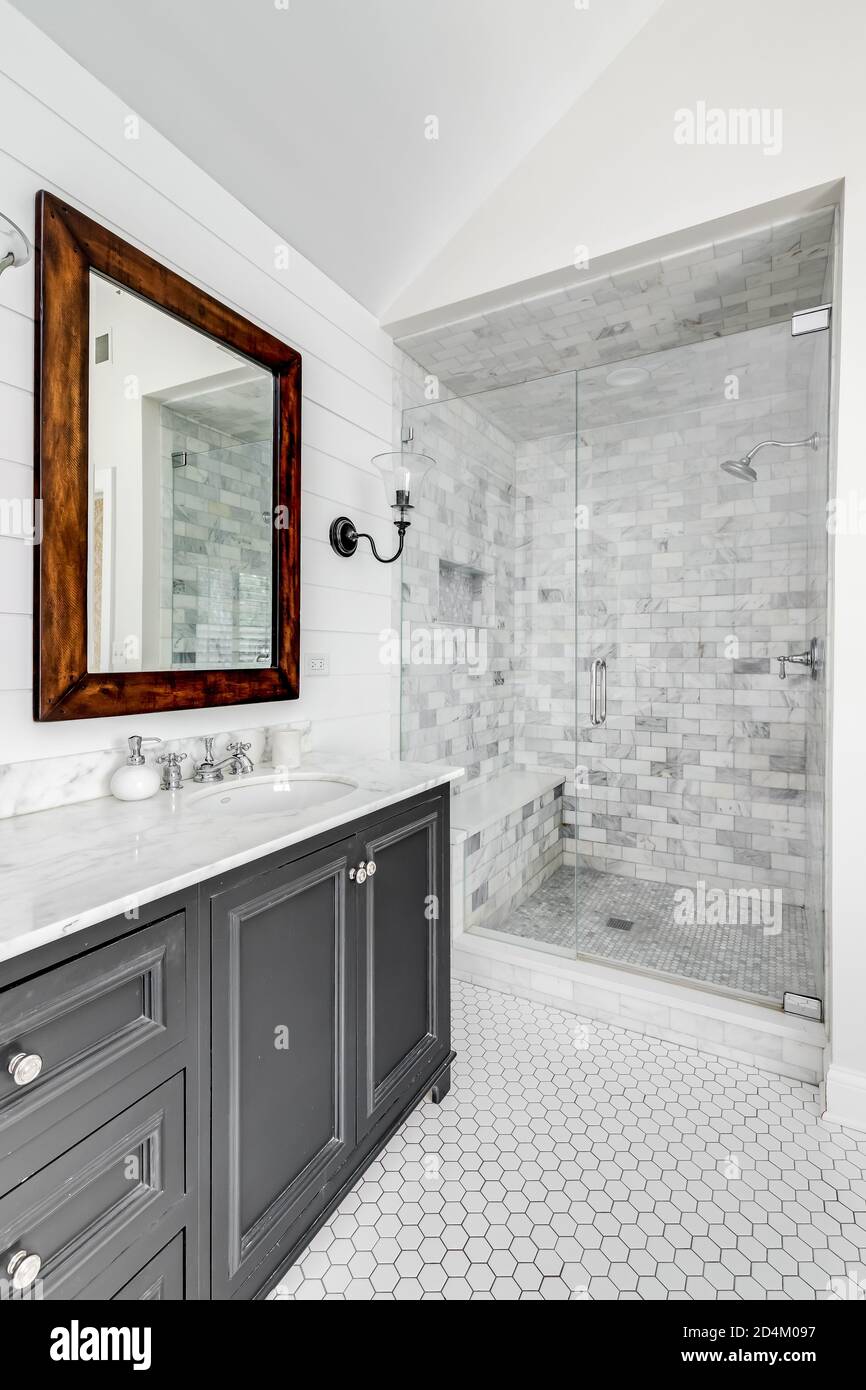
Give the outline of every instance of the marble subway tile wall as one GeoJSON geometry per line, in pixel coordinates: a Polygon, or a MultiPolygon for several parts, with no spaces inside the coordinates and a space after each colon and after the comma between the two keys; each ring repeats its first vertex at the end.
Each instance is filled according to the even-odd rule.
{"type": "Polygon", "coordinates": [[[164,666],[249,666],[270,661],[272,459],[270,441],[241,440],[161,406],[161,471],[164,503],[161,578],[168,591],[162,604],[160,640],[164,666]],[[174,468],[171,455],[184,454],[186,465],[174,468]]]}
{"type": "Polygon", "coordinates": [[[403,418],[414,428],[413,450],[432,455],[437,465],[427,476],[402,562],[402,595],[397,621],[402,633],[401,716],[401,753],[406,759],[454,761],[466,766],[466,785],[489,778],[513,764],[515,740],[515,692],[511,669],[514,641],[514,515],[515,443],[467,402],[451,399],[408,410],[403,418]]]}
{"type": "Polygon", "coordinates": [[[512,912],[534,894],[562,863],[562,787],[546,792],[503,818],[479,830],[454,847],[454,856],[463,856],[462,898],[464,931],[481,928],[508,931],[508,920],[512,912]]]}
{"type": "Polygon", "coordinates": [[[563,855],[573,861],[574,835],[575,689],[575,438],[573,431],[523,443],[518,447],[515,534],[515,684],[519,692],[515,716],[516,762],[526,768],[551,768],[563,772],[564,794],[561,800],[563,855]]]}
{"type": "MultiPolygon", "coordinates": [[[[603,369],[581,376],[583,414],[578,457],[578,506],[588,508],[588,527],[578,531],[578,760],[587,770],[577,789],[577,850],[582,862],[620,874],[691,886],[700,878],[710,886],[778,888],[786,902],[803,905],[806,894],[806,732],[812,693],[808,675],[796,669],[784,683],[778,681],[776,655],[805,649],[809,619],[809,484],[826,475],[821,455],[805,450],[767,450],[757,457],[758,483],[737,482],[717,466],[765,438],[795,439],[817,428],[806,393],[813,353],[785,324],[637,361],[647,370],[648,385],[605,406],[603,369]],[[588,666],[596,655],[608,663],[607,723],[592,729],[588,720],[588,666]],[[654,373],[665,372],[671,405],[660,415],[654,373]],[[723,390],[735,378],[739,396],[726,400],[723,390]]],[[[825,593],[817,581],[811,595],[813,625],[826,628],[825,593]]]]}

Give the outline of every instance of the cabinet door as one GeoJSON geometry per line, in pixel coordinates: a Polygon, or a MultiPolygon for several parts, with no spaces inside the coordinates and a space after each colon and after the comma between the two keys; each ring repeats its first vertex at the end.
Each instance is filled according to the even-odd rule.
{"type": "Polygon", "coordinates": [[[351,885],[360,909],[359,953],[358,1102],[358,1133],[366,1132],[409,1099],[444,1060],[450,1051],[447,862],[440,803],[436,800],[379,823],[361,838],[362,859],[375,865],[375,872],[361,885],[351,885]]]}
{"type": "Polygon", "coordinates": [[[162,1300],[183,1301],[185,1296],[184,1259],[184,1235],[181,1231],[162,1251],[155,1256],[112,1297],[119,1301],[158,1301],[162,1300]]]}
{"type": "Polygon", "coordinates": [[[346,911],[348,840],[250,878],[212,897],[212,1125],[213,1299],[229,1297],[345,1159],[354,1145],[354,975],[346,911]]]}

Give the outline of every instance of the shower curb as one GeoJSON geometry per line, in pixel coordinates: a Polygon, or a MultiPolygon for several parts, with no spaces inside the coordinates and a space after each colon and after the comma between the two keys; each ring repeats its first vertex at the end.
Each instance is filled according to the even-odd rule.
{"type": "Polygon", "coordinates": [[[824,1083],[827,1034],[823,1024],[789,1015],[774,1008],[642,976],[590,962],[548,957],[542,960],[538,951],[460,934],[453,944],[452,971],[455,977],[704,1052],[815,1086],[824,1083]]]}

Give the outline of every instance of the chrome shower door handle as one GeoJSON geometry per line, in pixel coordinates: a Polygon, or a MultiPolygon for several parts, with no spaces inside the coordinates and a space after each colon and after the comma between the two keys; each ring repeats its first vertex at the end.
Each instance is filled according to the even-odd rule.
{"type": "Polygon", "coordinates": [[[590,721],[593,726],[598,726],[604,724],[606,717],[606,662],[602,659],[595,659],[592,663],[590,671],[590,721]]]}

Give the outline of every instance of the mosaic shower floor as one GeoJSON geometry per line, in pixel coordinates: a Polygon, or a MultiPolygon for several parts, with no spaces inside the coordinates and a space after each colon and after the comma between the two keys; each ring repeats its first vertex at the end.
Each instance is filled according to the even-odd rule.
{"type": "Polygon", "coordinates": [[[439,1106],[425,1102],[415,1110],[318,1233],[271,1297],[283,1300],[828,1300],[862,1298],[866,1283],[866,1139],[822,1119],[817,1089],[664,1041],[455,980],[453,995],[453,1044],[457,1054],[450,1093],[439,1106]]]}
{"type": "Polygon", "coordinates": [[[575,940],[575,875],[571,868],[561,868],[548,878],[541,888],[502,924],[503,932],[643,969],[657,971],[780,1002],[785,989],[814,996],[818,993],[809,946],[804,908],[783,906],[781,928],[775,935],[775,925],[681,925],[675,918],[677,886],[623,877],[582,867],[577,874],[577,923],[575,940]],[[628,931],[608,926],[609,918],[620,918],[634,923],[628,931]]]}

